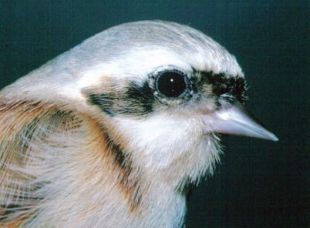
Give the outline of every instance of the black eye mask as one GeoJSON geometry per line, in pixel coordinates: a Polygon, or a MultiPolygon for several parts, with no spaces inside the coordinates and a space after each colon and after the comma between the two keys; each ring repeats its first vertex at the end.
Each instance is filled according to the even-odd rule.
{"type": "Polygon", "coordinates": [[[229,77],[224,74],[220,73],[221,74],[214,74],[211,72],[201,72],[202,76],[206,81],[206,83],[212,85],[212,91],[216,96],[221,97],[221,96],[229,98],[235,99],[241,103],[245,103],[246,99],[246,84],[245,79],[239,76],[231,76],[229,77]]]}

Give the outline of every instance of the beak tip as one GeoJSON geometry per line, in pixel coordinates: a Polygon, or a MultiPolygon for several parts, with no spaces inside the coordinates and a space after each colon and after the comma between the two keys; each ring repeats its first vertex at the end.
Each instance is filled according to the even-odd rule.
{"type": "Polygon", "coordinates": [[[259,138],[263,138],[261,139],[269,140],[275,142],[279,141],[279,138],[273,133],[265,129],[263,129],[263,133],[262,133],[259,135],[256,136],[259,138]]]}
{"type": "Polygon", "coordinates": [[[273,134],[271,138],[270,139],[271,141],[278,142],[279,140],[279,138],[275,135],[273,134]]]}
{"type": "Polygon", "coordinates": [[[269,131],[263,128],[261,128],[261,132],[259,132],[259,134],[254,135],[250,135],[250,136],[259,138],[275,142],[279,141],[279,139],[276,135],[269,131]]]}

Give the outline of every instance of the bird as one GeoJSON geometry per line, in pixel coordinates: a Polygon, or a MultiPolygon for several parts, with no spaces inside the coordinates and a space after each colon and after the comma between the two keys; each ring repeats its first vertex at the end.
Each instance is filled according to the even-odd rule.
{"type": "Polygon", "coordinates": [[[145,20],[116,25],[97,34],[2,89],[0,95],[0,227],[121,227],[174,228],[183,226],[186,212],[186,197],[189,187],[197,185],[204,176],[212,174],[222,154],[221,134],[241,135],[276,141],[277,137],[250,117],[244,107],[247,97],[247,85],[244,74],[235,57],[222,46],[207,35],[191,27],[174,22],[155,20],[145,20]]]}

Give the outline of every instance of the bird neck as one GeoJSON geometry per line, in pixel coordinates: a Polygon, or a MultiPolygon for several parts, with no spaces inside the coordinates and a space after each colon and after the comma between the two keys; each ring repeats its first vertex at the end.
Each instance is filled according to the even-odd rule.
{"type": "Polygon", "coordinates": [[[36,156],[47,158],[46,162],[40,163],[40,167],[27,168],[27,172],[40,173],[35,181],[47,183],[35,193],[45,200],[33,206],[33,213],[26,222],[26,227],[39,227],[52,225],[56,227],[179,227],[182,223],[186,208],[185,196],[169,178],[162,172],[150,173],[140,167],[137,167],[124,150],[123,145],[112,133],[103,128],[96,122],[80,116],[81,121],[78,129],[74,129],[65,138],[55,132],[45,139],[49,144],[35,150],[42,154],[36,156]]]}

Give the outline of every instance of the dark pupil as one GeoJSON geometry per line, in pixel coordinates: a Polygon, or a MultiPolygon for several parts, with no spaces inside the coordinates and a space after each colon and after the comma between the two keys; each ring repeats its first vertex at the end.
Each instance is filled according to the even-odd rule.
{"type": "Polygon", "coordinates": [[[176,72],[166,72],[159,76],[159,77],[157,81],[157,87],[158,91],[168,97],[177,97],[183,93],[185,91],[186,87],[185,77],[182,73],[176,72]]]}

